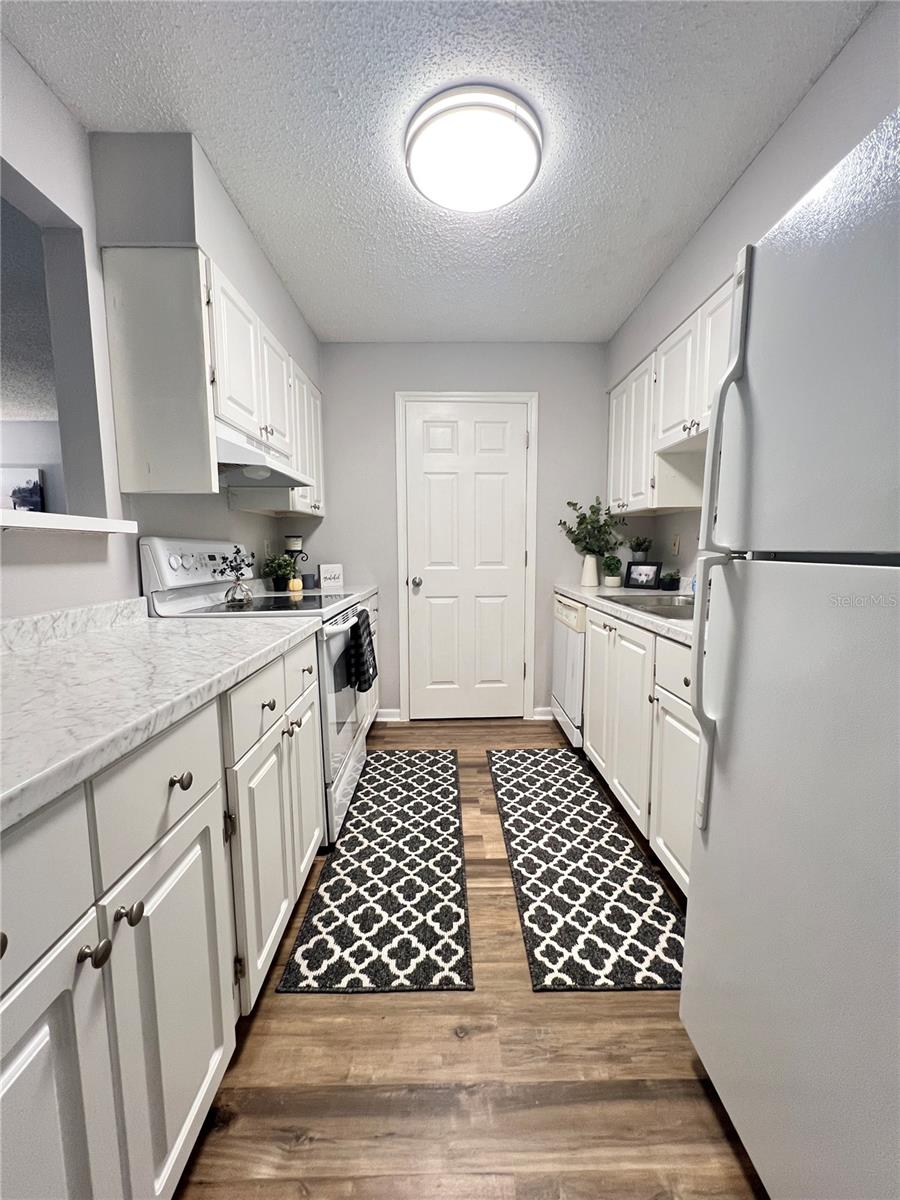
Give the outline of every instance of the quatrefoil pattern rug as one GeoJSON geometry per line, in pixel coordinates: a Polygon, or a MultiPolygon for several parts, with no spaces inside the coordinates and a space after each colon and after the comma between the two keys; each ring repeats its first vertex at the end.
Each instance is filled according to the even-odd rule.
{"type": "Polygon", "coordinates": [[[658,872],[635,841],[591,768],[570,749],[528,749],[488,751],[492,778],[511,867],[533,990],[678,989],[681,981],[684,923],[681,913],[664,888],[658,872]]]}
{"type": "Polygon", "coordinates": [[[465,883],[457,756],[454,750],[389,750],[370,753],[333,852],[323,870],[278,990],[282,992],[383,992],[433,990],[472,990],[473,982],[465,883]]]}

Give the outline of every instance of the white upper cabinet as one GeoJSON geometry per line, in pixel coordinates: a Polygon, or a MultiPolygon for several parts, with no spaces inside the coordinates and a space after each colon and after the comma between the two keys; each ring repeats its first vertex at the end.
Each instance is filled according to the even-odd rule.
{"type": "Polygon", "coordinates": [[[109,967],[115,1015],[112,1027],[122,1083],[122,1102],[132,1196],[155,1200],[171,1197],[235,1045],[232,981],[231,906],[223,832],[223,793],[218,784],[98,903],[113,947],[109,967]]]}
{"type": "Polygon", "coordinates": [[[119,1197],[123,1192],[103,975],[107,972],[94,908],[55,944],[5,997],[0,1008],[2,1039],[2,1068],[0,1072],[0,1126],[3,1154],[0,1158],[0,1195],[18,1200],[84,1200],[88,1197],[119,1197]],[[100,954],[97,968],[88,957],[78,962],[80,949],[86,946],[100,954]]]}
{"type": "Polygon", "coordinates": [[[697,393],[693,416],[699,423],[699,429],[704,430],[708,428],[711,408],[722,379],[726,372],[729,359],[730,337],[734,283],[731,278],[713,294],[699,310],[699,361],[697,393]]]}
{"type": "Polygon", "coordinates": [[[324,475],[324,452],[322,398],[321,393],[315,385],[310,384],[309,390],[308,427],[312,458],[310,471],[316,483],[311,490],[311,508],[316,515],[325,516],[324,475]]]}
{"type": "Polygon", "coordinates": [[[627,436],[626,411],[628,407],[629,379],[627,379],[610,393],[609,404],[609,431],[608,504],[614,510],[621,510],[626,502],[626,482],[625,459],[627,436]]]}
{"type": "Polygon", "coordinates": [[[657,351],[657,377],[655,394],[654,449],[661,450],[689,436],[694,430],[691,424],[695,417],[700,317],[696,311],[660,344],[657,351]]]}
{"type": "Polygon", "coordinates": [[[259,342],[259,323],[254,312],[214,264],[210,264],[210,275],[213,339],[214,383],[213,391],[215,411],[220,418],[257,439],[261,437],[265,423],[260,397],[259,342]]]}
{"type": "Polygon", "coordinates": [[[650,490],[651,476],[651,444],[654,358],[652,354],[630,377],[628,410],[629,436],[627,452],[628,460],[626,502],[629,510],[649,508],[651,500],[650,490]]]}
{"type": "Polygon", "coordinates": [[[651,503],[651,444],[654,355],[649,355],[610,395],[609,450],[608,480],[609,504],[613,511],[637,510],[649,508],[651,503]]]}
{"type": "Polygon", "coordinates": [[[294,425],[292,413],[291,378],[291,361],[288,354],[270,332],[260,323],[259,330],[262,400],[261,432],[270,447],[290,457],[293,451],[293,438],[294,425]]]}

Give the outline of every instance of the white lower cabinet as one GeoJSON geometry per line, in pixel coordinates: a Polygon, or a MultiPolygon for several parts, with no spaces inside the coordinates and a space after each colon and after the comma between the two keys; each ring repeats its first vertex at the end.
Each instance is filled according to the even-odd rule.
{"type": "Polygon", "coordinates": [[[288,761],[293,839],[294,879],[294,895],[298,895],[309,873],[316,854],[324,839],[325,818],[320,720],[317,688],[311,687],[287,710],[288,732],[288,761]]]}
{"type": "Polygon", "coordinates": [[[690,858],[694,824],[693,819],[698,767],[700,730],[689,704],[657,686],[655,690],[650,816],[650,842],[653,849],[681,888],[687,893],[689,880],[690,858]]]}
{"type": "Polygon", "coordinates": [[[251,1012],[295,903],[294,879],[295,875],[289,770],[286,762],[288,738],[284,722],[272,728],[228,773],[229,807],[237,822],[232,848],[237,954],[239,959],[241,1012],[251,1012]]]}
{"type": "Polygon", "coordinates": [[[601,613],[589,609],[587,618],[584,705],[583,724],[585,753],[602,774],[607,775],[610,759],[613,706],[611,702],[612,657],[615,634],[615,627],[610,620],[601,613]]]}
{"type": "Polygon", "coordinates": [[[655,635],[625,622],[614,622],[615,636],[612,663],[611,695],[612,719],[611,765],[607,777],[611,788],[641,832],[647,835],[649,822],[649,784],[652,730],[652,709],[654,677],[655,635]]]}
{"type": "Polygon", "coordinates": [[[131,1195],[137,1200],[171,1197],[235,1046],[232,994],[232,952],[229,931],[230,905],[223,828],[223,793],[218,784],[99,903],[102,921],[113,945],[109,966],[113,1010],[111,1028],[118,1060],[131,1195]]]}
{"type": "Polygon", "coordinates": [[[599,611],[588,610],[585,648],[584,751],[638,829],[649,838],[650,846],[683,891],[688,891],[694,803],[699,753],[699,729],[688,702],[655,682],[658,677],[684,694],[690,692],[689,649],[599,611]]]}
{"type": "Polygon", "coordinates": [[[94,967],[90,959],[77,962],[81,946],[97,947],[101,939],[93,907],[7,994],[0,1005],[0,1028],[2,1032],[2,1068],[0,1072],[0,1118],[2,1122],[2,1158],[0,1162],[0,1194],[10,1200],[109,1200],[122,1195],[122,1181],[103,975],[110,966],[94,967]]]}

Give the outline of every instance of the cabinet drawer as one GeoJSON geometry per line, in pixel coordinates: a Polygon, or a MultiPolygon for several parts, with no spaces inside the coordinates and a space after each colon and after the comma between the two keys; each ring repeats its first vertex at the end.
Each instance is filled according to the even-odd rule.
{"type": "Polygon", "coordinates": [[[285,698],[288,705],[298,698],[307,687],[317,679],[317,639],[314,635],[284,655],[285,698]]]}
{"type": "Polygon", "coordinates": [[[285,707],[285,680],[282,659],[278,658],[231,690],[225,698],[226,753],[229,765],[233,765],[274,725],[281,722],[285,707]]]}
{"type": "Polygon", "coordinates": [[[222,760],[216,706],[212,702],[96,777],[93,784],[93,802],[101,886],[105,890],[158,841],[222,776],[222,760]]]}
{"type": "Polygon", "coordinates": [[[0,873],[2,877],[2,930],[6,940],[0,971],[4,991],[92,906],[94,897],[86,802],[83,788],[79,787],[4,832],[0,854],[0,873]]]}
{"type": "Polygon", "coordinates": [[[680,698],[690,701],[691,689],[690,671],[691,667],[691,648],[658,636],[656,651],[656,683],[680,698]]]}

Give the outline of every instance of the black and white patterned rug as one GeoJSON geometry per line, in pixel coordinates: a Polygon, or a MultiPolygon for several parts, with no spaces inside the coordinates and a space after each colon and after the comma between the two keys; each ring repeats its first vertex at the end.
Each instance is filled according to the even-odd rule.
{"type": "Polygon", "coordinates": [[[473,980],[465,883],[457,756],[454,750],[387,750],[370,753],[340,834],[322,874],[277,991],[282,992],[376,992],[434,990],[472,990],[473,980]]]}
{"type": "Polygon", "coordinates": [[[570,749],[495,750],[487,753],[511,867],[533,990],[678,989],[681,981],[684,921],[679,909],[663,887],[659,873],[638,846],[592,769],[570,749]]]}

